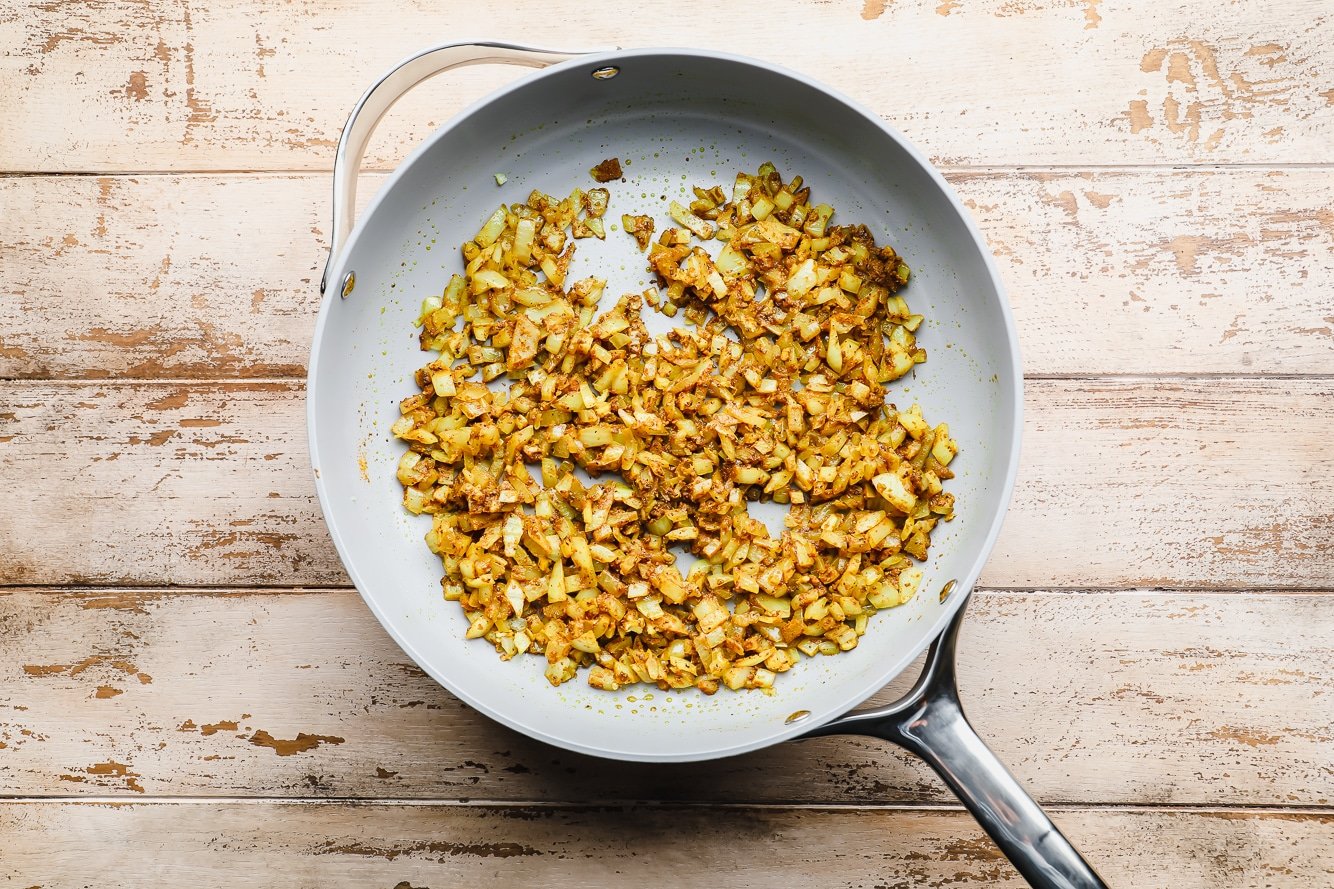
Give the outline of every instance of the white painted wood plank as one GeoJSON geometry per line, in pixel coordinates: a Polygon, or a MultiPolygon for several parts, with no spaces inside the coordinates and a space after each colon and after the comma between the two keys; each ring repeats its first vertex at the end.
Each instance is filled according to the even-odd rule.
{"type": "MultiPolygon", "coordinates": [[[[609,886],[734,887],[746,889],[807,882],[840,889],[877,886],[889,889],[1026,886],[968,815],[955,811],[839,811],[727,808],[515,808],[271,803],[251,802],[162,804],[1,803],[0,826],[8,842],[0,873],[16,885],[125,887],[135,889],[188,885],[423,888],[465,886],[536,885],[558,889],[609,886]]],[[[1334,874],[1334,848],[1329,815],[1279,812],[1169,812],[1074,809],[1055,813],[1055,818],[1111,885],[1156,889],[1303,887],[1327,885],[1334,874]]]]}
{"type": "MultiPolygon", "coordinates": [[[[645,767],[568,754],[527,739],[469,710],[409,663],[352,591],[279,593],[254,591],[16,590],[0,598],[0,795],[395,797],[529,801],[661,800],[858,805],[952,801],[925,765],[882,742],[846,737],[789,745],[721,762],[645,767]]],[[[963,699],[977,727],[1026,786],[1043,802],[1199,805],[1328,805],[1334,797],[1330,703],[1334,690],[1334,626],[1325,597],[1311,594],[1009,593],[986,591],[974,598],[962,638],[960,672],[963,699]]],[[[908,674],[877,698],[891,701],[913,681],[908,674]]],[[[442,637],[441,645],[480,644],[442,637]]]]}
{"type": "MultiPolygon", "coordinates": [[[[1004,587],[1328,587],[1334,537],[1334,454],[1327,445],[1334,418],[1334,384],[1327,380],[1037,380],[1027,386],[1023,456],[1016,494],[997,549],[983,573],[983,584],[1004,587]]],[[[250,381],[209,383],[9,382],[0,387],[0,489],[24,492],[30,507],[0,513],[0,582],[12,584],[315,585],[347,583],[321,522],[306,454],[304,404],[299,383],[250,381]]]]}
{"type": "MultiPolygon", "coordinates": [[[[1043,376],[1130,373],[1326,374],[1334,360],[1334,168],[1319,170],[950,174],[995,251],[1018,322],[1026,371],[1043,376]]],[[[0,215],[0,243],[6,244],[6,298],[0,301],[0,376],[27,378],[302,376],[318,303],[317,284],[325,254],[329,184],[324,176],[198,176],[0,177],[0,203],[23,211],[0,215]]],[[[384,177],[367,176],[362,191],[370,194],[384,177]]]]}
{"type": "MultiPolygon", "coordinates": [[[[390,14],[378,2],[273,5],[247,0],[207,5],[115,2],[78,5],[7,0],[0,18],[0,43],[11,49],[0,59],[0,100],[6,136],[0,144],[0,169],[32,171],[111,170],[328,169],[343,120],[361,92],[395,62],[433,42],[471,38],[530,40],[556,47],[692,45],[758,56],[824,80],[900,128],[938,162],[949,164],[1327,163],[1334,125],[1329,7],[1320,0],[1231,5],[1114,4],[1057,0],[767,2],[739,0],[725,10],[702,0],[678,0],[667,19],[658,6],[522,2],[478,8],[458,1],[395,8],[390,14]]],[[[370,163],[389,166],[466,104],[519,76],[514,69],[487,68],[454,73],[422,88],[396,109],[373,148],[370,163]]]]}

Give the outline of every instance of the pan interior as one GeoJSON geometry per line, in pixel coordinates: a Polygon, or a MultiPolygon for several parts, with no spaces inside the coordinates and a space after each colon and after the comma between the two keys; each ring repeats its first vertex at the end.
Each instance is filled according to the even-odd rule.
{"type": "MultiPolygon", "coordinates": [[[[702,53],[642,51],[567,63],[505,90],[461,116],[430,138],[383,188],[359,225],[333,281],[355,270],[356,288],[348,299],[326,299],[311,368],[312,453],[330,531],[353,580],[386,628],[420,666],[465,701],[531,736],[585,752],[628,759],[678,761],[738,753],[797,733],[861,702],[909,664],[943,624],[959,597],[942,606],[937,593],[952,578],[965,588],[976,579],[1007,497],[1015,449],[1018,386],[1011,331],[994,274],[956,199],[915,153],[876,120],[801,79],[737,59],[702,53]],[[400,399],[416,392],[411,373],[432,357],[419,351],[413,323],[424,295],[438,292],[462,263],[458,250],[499,203],[522,201],[532,188],[558,195],[595,186],[588,169],[609,156],[620,158],[626,178],[611,184],[610,224],[626,212],[654,215],[659,231],[668,225],[667,201],[689,202],[691,185],[730,187],[734,175],[772,160],[785,178],[800,173],[812,189],[812,199],[836,207],[835,223],[865,222],[880,242],[895,245],[914,271],[904,296],[927,319],[918,334],[929,360],[891,388],[890,400],[903,407],[920,400],[929,422],[948,422],[961,448],[951,489],[958,497],[957,518],[935,531],[922,592],[913,602],[874,617],[858,649],[835,657],[806,659],[778,680],[774,694],[667,692],[643,685],[612,693],[592,690],[579,678],[556,689],[545,683],[542,658],[524,657],[502,664],[489,644],[465,641],[462,610],[440,596],[441,565],[421,541],[430,520],[405,513],[394,472],[402,447],[389,433],[400,399]],[[590,72],[611,62],[621,69],[613,79],[595,79],[590,72]],[[786,717],[804,709],[812,716],[789,726],[786,717]]],[[[644,256],[622,231],[609,231],[606,241],[579,240],[571,275],[609,278],[605,300],[651,285],[644,256]]],[[[678,322],[659,317],[649,325],[659,330],[678,322]]]]}

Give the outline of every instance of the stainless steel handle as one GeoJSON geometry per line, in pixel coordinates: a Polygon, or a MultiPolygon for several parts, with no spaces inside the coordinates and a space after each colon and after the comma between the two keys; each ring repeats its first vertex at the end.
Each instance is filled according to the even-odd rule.
{"type": "Polygon", "coordinates": [[[857,734],[880,738],[904,747],[926,761],[958,797],[1034,889],[1107,889],[1105,883],[985,744],[966,720],[957,692],[955,662],[957,638],[966,608],[966,602],[930,649],[925,668],[911,691],[902,699],[886,707],[848,714],[805,734],[803,738],[843,734],[857,734]]]}
{"type": "Polygon", "coordinates": [[[320,290],[323,294],[328,284],[328,277],[352,230],[355,214],[355,195],[357,178],[366,147],[378,122],[394,103],[416,85],[438,74],[459,67],[478,64],[498,63],[534,67],[542,67],[601,50],[573,51],[548,50],[496,42],[442,44],[423,51],[403,61],[381,78],[365,92],[352,111],[342,131],[336,151],[333,173],[333,215],[330,253],[320,282],[320,290]]]}

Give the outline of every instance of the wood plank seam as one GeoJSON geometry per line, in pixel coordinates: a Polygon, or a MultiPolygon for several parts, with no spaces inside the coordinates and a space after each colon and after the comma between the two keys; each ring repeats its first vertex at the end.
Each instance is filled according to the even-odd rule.
{"type": "MultiPolygon", "coordinates": [[[[1293,381],[1326,381],[1333,373],[1302,373],[1269,375],[1219,372],[1163,373],[1126,372],[1102,374],[1075,373],[1052,375],[1025,374],[1023,379],[1036,381],[1093,382],[1097,383],[1110,382],[1127,384],[1186,383],[1200,382],[1217,383],[1259,383],[1293,381]]],[[[111,378],[80,378],[62,377],[46,379],[34,377],[0,379],[4,383],[15,386],[36,385],[56,385],[74,387],[109,387],[188,386],[196,387],[221,386],[245,388],[266,385],[281,385],[303,390],[306,374],[301,375],[236,378],[232,377],[201,378],[191,377],[111,378]]]]}
{"type": "MultiPolygon", "coordinates": [[[[1183,170],[1222,173],[1284,171],[1326,171],[1334,168],[1334,162],[1275,162],[1263,163],[1229,162],[1185,163],[1088,163],[1038,164],[983,164],[979,165],[943,162],[932,165],[943,174],[960,173],[992,175],[1051,173],[1067,174],[1085,171],[1104,173],[1170,172],[1183,170]]],[[[332,153],[330,153],[331,166],[324,168],[247,168],[227,169],[198,168],[129,170],[118,168],[76,170],[0,169],[0,180],[8,178],[132,178],[155,177],[195,178],[269,176],[280,177],[328,177],[332,188],[332,153]]],[[[361,167],[361,175],[386,175],[394,172],[398,167],[379,164],[361,167]]]]}
{"type": "MultiPolygon", "coordinates": [[[[234,805],[324,807],[331,808],[369,806],[428,808],[567,811],[652,808],[662,812],[700,810],[850,814],[866,812],[924,814],[967,814],[963,806],[934,803],[855,804],[837,805],[794,802],[683,802],[627,799],[604,802],[496,800],[474,799],[463,800],[380,797],[333,797],[311,798],[255,795],[180,797],[146,795],[124,796],[0,796],[0,803],[7,805],[36,805],[57,804],[99,806],[205,806],[234,805]]],[[[1140,803],[1044,802],[1043,810],[1056,814],[1086,811],[1126,814],[1224,815],[1234,812],[1260,816],[1268,815],[1319,818],[1329,818],[1333,807],[1232,804],[1225,806],[1202,806],[1140,803]]]]}
{"type": "MultiPolygon", "coordinates": [[[[157,585],[141,583],[123,584],[16,583],[0,582],[0,592],[22,590],[53,596],[94,598],[115,594],[135,595],[141,593],[146,597],[160,597],[177,593],[183,596],[214,593],[244,595],[288,594],[297,595],[356,592],[353,584],[304,584],[300,585],[264,584],[171,584],[157,585]]],[[[1285,596],[1329,596],[1330,588],[1312,587],[1277,588],[1261,585],[1230,587],[1150,587],[1131,585],[1121,585],[1101,587],[1073,585],[1032,585],[1008,587],[988,584],[974,587],[973,595],[1077,596],[1083,594],[1127,594],[1171,597],[1179,595],[1202,596],[1231,596],[1253,594],[1265,594],[1285,596]]]]}

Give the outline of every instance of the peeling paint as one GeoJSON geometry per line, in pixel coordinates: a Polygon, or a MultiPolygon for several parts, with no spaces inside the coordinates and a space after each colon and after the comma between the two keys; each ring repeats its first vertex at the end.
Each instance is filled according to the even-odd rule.
{"type": "Polygon", "coordinates": [[[1231,741],[1243,744],[1250,747],[1271,746],[1279,743],[1282,737],[1253,730],[1246,730],[1225,726],[1209,733],[1208,737],[1219,740],[1231,741]]]}
{"type": "Polygon", "coordinates": [[[303,732],[298,734],[295,739],[276,739],[265,730],[259,730],[254,733],[248,741],[253,745],[273,749],[278,756],[288,756],[316,749],[322,744],[340,745],[345,742],[343,737],[308,734],[303,732]]]}
{"type": "Polygon", "coordinates": [[[374,846],[364,842],[350,841],[338,843],[332,842],[320,849],[321,854],[347,855],[366,857],[377,857],[392,861],[400,857],[428,857],[439,861],[459,857],[488,858],[506,858],[542,855],[540,851],[530,846],[514,842],[495,842],[461,843],[438,841],[407,843],[400,845],[374,846]]]}

